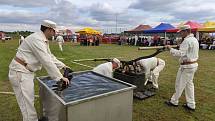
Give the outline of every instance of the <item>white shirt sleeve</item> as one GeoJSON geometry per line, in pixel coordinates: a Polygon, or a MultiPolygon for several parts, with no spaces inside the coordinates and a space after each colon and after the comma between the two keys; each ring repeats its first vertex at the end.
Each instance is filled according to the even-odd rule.
{"type": "Polygon", "coordinates": [[[56,64],[57,68],[61,69],[66,66],[63,62],[59,61],[52,53],[51,55],[52,59],[55,64],[56,64]]]}
{"type": "Polygon", "coordinates": [[[189,46],[187,41],[186,40],[182,42],[180,46],[179,50],[171,48],[170,51],[170,52],[173,56],[180,57],[185,56],[188,50],[189,46]]]}
{"type": "Polygon", "coordinates": [[[33,53],[37,58],[46,70],[51,78],[57,81],[58,81],[63,77],[59,69],[58,69],[51,56],[48,52],[48,46],[39,40],[34,40],[36,41],[32,41],[31,45],[32,43],[31,48],[33,53]]]}

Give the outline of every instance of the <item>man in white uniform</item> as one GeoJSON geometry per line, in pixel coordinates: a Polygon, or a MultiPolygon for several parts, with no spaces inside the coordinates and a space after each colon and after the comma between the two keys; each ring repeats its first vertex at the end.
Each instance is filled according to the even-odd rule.
{"type": "Polygon", "coordinates": [[[101,64],[94,68],[93,71],[97,73],[101,74],[105,76],[110,77],[112,78],[113,76],[113,71],[118,68],[120,67],[120,61],[116,58],[115,58],[111,61],[113,62],[109,62],[101,64]]]}
{"type": "Polygon", "coordinates": [[[178,70],[178,71],[175,84],[175,92],[171,98],[170,101],[167,101],[166,104],[170,106],[174,106],[177,107],[179,102],[179,99],[183,91],[184,90],[185,90],[186,102],[187,103],[182,106],[185,107],[187,109],[194,111],[196,106],[195,107],[194,90],[194,85],[193,81],[194,75],[197,69],[198,65],[197,61],[199,56],[198,55],[199,49],[199,45],[198,41],[191,32],[190,26],[189,25],[185,25],[181,27],[180,28],[180,33],[182,37],[184,39],[180,46],[179,50],[174,49],[172,48],[168,45],[166,46],[169,50],[170,48],[170,52],[172,55],[180,58],[179,60],[180,66],[178,70]]]}
{"type": "Polygon", "coordinates": [[[55,33],[56,23],[53,22],[48,20],[44,20],[41,25],[41,31],[39,32],[34,33],[27,37],[19,47],[16,54],[9,67],[9,79],[11,83],[16,96],[17,101],[21,111],[23,117],[23,121],[38,121],[37,115],[36,112],[34,105],[34,72],[41,70],[42,66],[45,68],[49,75],[52,79],[57,81],[61,80],[65,82],[66,84],[70,83],[68,79],[63,77],[59,69],[62,69],[68,67],[60,61],[56,59],[56,58],[51,52],[49,48],[48,39],[49,39],[56,34],[55,33]]]}
{"type": "Polygon", "coordinates": [[[153,57],[145,59],[143,59],[138,61],[137,64],[140,65],[141,69],[142,67],[145,73],[145,85],[146,85],[148,81],[152,82],[154,88],[157,89],[158,89],[158,82],[159,74],[163,69],[165,66],[165,61],[159,58],[153,57]]]}
{"type": "Polygon", "coordinates": [[[20,34],[19,44],[20,46],[23,41],[24,41],[24,37],[21,35],[20,34]]]}
{"type": "Polygon", "coordinates": [[[136,34],[134,37],[135,38],[135,42],[134,45],[136,46],[137,45],[138,37],[136,34]]]}
{"type": "Polygon", "coordinates": [[[58,43],[60,51],[63,52],[63,48],[62,48],[64,41],[63,37],[59,35],[60,36],[57,36],[56,40],[58,43]]]}

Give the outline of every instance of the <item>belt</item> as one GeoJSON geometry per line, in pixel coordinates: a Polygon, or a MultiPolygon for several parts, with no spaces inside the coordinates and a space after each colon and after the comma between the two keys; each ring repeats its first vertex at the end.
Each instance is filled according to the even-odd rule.
{"type": "Polygon", "coordinates": [[[27,63],[26,63],[17,57],[15,57],[14,60],[18,62],[20,64],[26,67],[27,65],[27,63]]]}
{"type": "Polygon", "coordinates": [[[194,61],[190,62],[182,62],[181,65],[187,65],[197,63],[197,61],[194,61]]]}
{"type": "Polygon", "coordinates": [[[27,68],[27,63],[24,62],[24,61],[17,57],[15,57],[14,60],[25,67],[25,68],[31,72],[33,72],[33,71],[27,68]]]}
{"type": "Polygon", "coordinates": [[[157,67],[159,64],[159,59],[157,57],[157,67]]]}

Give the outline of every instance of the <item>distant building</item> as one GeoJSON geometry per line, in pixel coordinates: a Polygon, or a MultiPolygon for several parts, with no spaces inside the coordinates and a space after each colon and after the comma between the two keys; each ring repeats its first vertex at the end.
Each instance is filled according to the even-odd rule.
{"type": "Polygon", "coordinates": [[[4,32],[0,32],[0,39],[4,39],[5,37],[5,33],[4,32]]]}
{"type": "Polygon", "coordinates": [[[57,31],[56,35],[60,35],[63,36],[64,40],[66,41],[70,41],[72,38],[72,34],[73,34],[71,30],[67,29],[60,29],[62,30],[58,30],[58,33],[57,31]]]}

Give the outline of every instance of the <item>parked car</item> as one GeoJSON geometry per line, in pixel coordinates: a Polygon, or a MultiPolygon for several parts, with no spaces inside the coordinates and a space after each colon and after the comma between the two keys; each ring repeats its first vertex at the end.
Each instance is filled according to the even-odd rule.
{"type": "Polygon", "coordinates": [[[10,40],[13,39],[9,36],[5,36],[4,39],[6,40],[10,40]]]}

